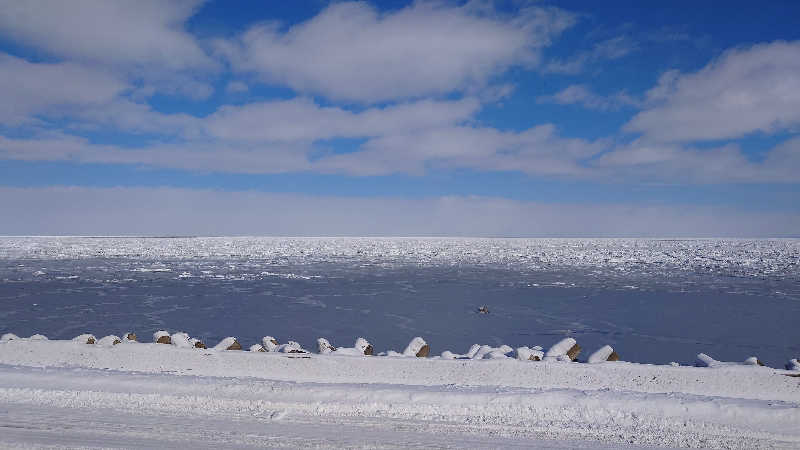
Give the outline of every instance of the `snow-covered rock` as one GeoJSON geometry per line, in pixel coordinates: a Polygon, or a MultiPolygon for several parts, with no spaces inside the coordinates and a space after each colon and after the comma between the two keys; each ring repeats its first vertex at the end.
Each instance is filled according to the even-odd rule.
{"type": "Polygon", "coordinates": [[[406,356],[427,357],[430,352],[430,347],[423,338],[419,337],[414,337],[403,352],[403,355],[406,356]]]}
{"type": "Polygon", "coordinates": [[[790,360],[786,363],[785,368],[788,370],[796,371],[800,371],[800,360],[796,358],[790,360]]]}
{"type": "Polygon", "coordinates": [[[510,346],[506,345],[502,345],[498,347],[494,347],[487,345],[481,345],[476,353],[473,355],[472,359],[497,359],[506,358],[508,354],[514,350],[510,346]]]}
{"type": "Polygon", "coordinates": [[[340,347],[330,353],[330,354],[335,355],[370,356],[374,354],[374,348],[366,339],[359,337],[355,342],[354,347],[340,347]]]}
{"type": "Polygon", "coordinates": [[[190,343],[190,338],[188,334],[184,332],[178,332],[170,335],[170,343],[174,346],[181,348],[192,348],[193,346],[191,342],[190,343]]]}
{"type": "Polygon", "coordinates": [[[697,367],[712,367],[721,363],[708,355],[704,353],[699,353],[696,358],[695,365],[697,367]]]}
{"type": "Polygon", "coordinates": [[[563,339],[552,346],[545,354],[544,360],[556,360],[563,361],[568,360],[563,356],[566,356],[569,361],[574,361],[577,357],[581,350],[581,348],[577,343],[575,339],[567,337],[563,339]]]}
{"type": "Polygon", "coordinates": [[[252,352],[266,352],[262,344],[254,344],[249,347],[249,351],[252,352]]]}
{"type": "Polygon", "coordinates": [[[4,333],[0,338],[0,342],[3,342],[12,340],[16,340],[21,339],[16,335],[12,333],[4,333]]]}
{"type": "Polygon", "coordinates": [[[200,349],[206,349],[207,347],[201,340],[194,338],[190,338],[189,341],[192,346],[192,347],[200,349]]]}
{"type": "Polygon", "coordinates": [[[35,334],[31,336],[30,335],[29,340],[38,341],[45,341],[49,339],[45,336],[41,334],[35,334]]]}
{"type": "Polygon", "coordinates": [[[72,339],[73,342],[81,344],[95,344],[97,340],[94,335],[90,334],[82,334],[72,339]]]}
{"type": "Polygon", "coordinates": [[[295,341],[288,341],[286,344],[280,345],[277,349],[278,352],[285,353],[309,353],[307,350],[303,349],[299,343],[295,341]]]}
{"type": "Polygon", "coordinates": [[[764,363],[759,360],[756,356],[752,356],[748,358],[744,361],[745,366],[746,365],[763,366],[764,366],[764,363]]]}
{"type": "Polygon", "coordinates": [[[618,361],[619,357],[614,350],[610,345],[605,345],[590,355],[586,363],[598,363],[608,361],[618,361]]]}
{"type": "Polygon", "coordinates": [[[328,354],[334,351],[336,351],[336,348],[332,346],[328,340],[324,338],[318,338],[317,341],[318,346],[318,350],[320,354],[328,354]]]}
{"type": "Polygon", "coordinates": [[[446,351],[442,352],[441,357],[443,359],[472,359],[478,352],[482,346],[478,344],[473,344],[467,352],[463,354],[458,354],[450,351],[446,351]]]}
{"type": "Polygon", "coordinates": [[[126,343],[137,342],[137,337],[135,333],[131,332],[125,332],[127,333],[123,333],[123,342],[126,343]]]}
{"type": "Polygon", "coordinates": [[[524,346],[516,349],[515,355],[518,360],[529,361],[541,361],[544,356],[544,352],[542,352],[542,348],[538,346],[531,348],[524,346]]]}
{"type": "Polygon", "coordinates": [[[278,341],[274,337],[270,336],[264,336],[262,339],[262,345],[267,352],[273,352],[277,351],[280,345],[278,341]]]}
{"type": "Polygon", "coordinates": [[[704,353],[699,353],[696,358],[695,365],[697,367],[711,367],[745,365],[760,366],[765,365],[755,356],[747,358],[744,362],[731,362],[719,361],[715,359],[704,353]]]}
{"type": "Polygon", "coordinates": [[[167,331],[163,330],[159,330],[153,334],[153,342],[161,344],[171,344],[171,339],[170,335],[167,331]]]}
{"type": "Polygon", "coordinates": [[[227,350],[242,350],[242,346],[235,337],[226,337],[219,342],[214,348],[214,350],[222,351],[227,350]]]}
{"type": "Polygon", "coordinates": [[[118,336],[112,335],[108,335],[98,340],[97,343],[98,345],[106,347],[109,347],[122,343],[122,341],[118,336]]]}

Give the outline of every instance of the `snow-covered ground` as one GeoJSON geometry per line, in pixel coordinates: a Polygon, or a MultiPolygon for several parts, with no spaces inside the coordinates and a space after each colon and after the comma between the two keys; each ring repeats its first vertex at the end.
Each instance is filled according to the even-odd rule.
{"type": "Polygon", "coordinates": [[[108,346],[59,341],[17,339],[0,343],[0,446],[21,448],[47,446],[196,448],[241,447],[482,447],[613,448],[621,445],[644,446],[750,448],[800,446],[800,378],[787,376],[800,372],[737,364],[718,364],[711,367],[660,366],[617,362],[589,364],[555,361],[520,361],[512,358],[475,360],[376,356],[349,356],[212,350],[127,342],[108,346]]]}

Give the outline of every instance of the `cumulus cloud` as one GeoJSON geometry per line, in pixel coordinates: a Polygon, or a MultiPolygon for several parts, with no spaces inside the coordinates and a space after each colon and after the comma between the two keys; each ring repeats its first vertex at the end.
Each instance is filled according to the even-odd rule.
{"type": "Polygon", "coordinates": [[[755,132],[771,133],[789,129],[796,129],[800,123],[800,41],[788,42],[777,41],[728,51],[699,71],[687,74],[671,71],[664,74],[657,85],[647,93],[648,106],[623,127],[626,131],[640,133],[648,140],[668,142],[733,139],[755,132]]]}
{"type": "Polygon", "coordinates": [[[564,105],[568,105],[577,104],[589,109],[604,111],[616,110],[626,107],[632,107],[636,106],[641,102],[624,92],[618,92],[609,96],[603,96],[595,93],[585,85],[581,84],[568,86],[568,87],[552,95],[542,96],[537,99],[537,103],[552,103],[564,105]]]}
{"type": "Polygon", "coordinates": [[[202,5],[202,0],[175,0],[166,2],[158,0],[141,0],[133,2],[122,0],[79,0],[69,1],[47,0],[0,0],[0,35],[43,50],[55,56],[77,61],[126,66],[143,66],[154,65],[173,69],[210,68],[215,64],[200,47],[194,37],[185,31],[184,23],[202,5]]]}
{"type": "Polygon", "coordinates": [[[530,66],[538,63],[541,49],[549,44],[554,37],[574,23],[573,15],[553,7],[526,7],[514,16],[503,16],[486,3],[472,2],[460,7],[447,2],[416,2],[402,9],[382,13],[364,2],[335,2],[310,20],[285,29],[275,23],[257,24],[235,39],[217,41],[218,52],[227,58],[235,70],[255,73],[266,82],[286,85],[299,92],[318,94],[334,99],[367,103],[463,91],[475,85],[487,85],[492,77],[515,65],[530,66]]]}
{"type": "Polygon", "coordinates": [[[34,114],[51,114],[64,108],[73,107],[84,107],[106,103],[128,88],[127,83],[104,71],[88,68],[78,64],[69,62],[61,63],[32,63],[10,55],[0,53],[0,106],[0,124],[17,124],[30,120],[34,114]]]}
{"type": "Polygon", "coordinates": [[[153,235],[215,235],[366,236],[370,235],[437,236],[651,236],[662,237],[685,236],[776,236],[795,235],[800,227],[800,215],[793,213],[751,213],[730,208],[681,205],[591,204],[548,204],[495,198],[454,196],[419,198],[358,198],[265,193],[252,191],[232,192],[170,188],[88,188],[72,187],[16,188],[0,187],[0,209],[6,214],[0,224],[0,234],[153,235]]]}

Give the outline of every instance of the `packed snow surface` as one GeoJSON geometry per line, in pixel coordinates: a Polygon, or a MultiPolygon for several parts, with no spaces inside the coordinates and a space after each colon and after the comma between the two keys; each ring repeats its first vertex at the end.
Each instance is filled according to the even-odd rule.
{"type": "Polygon", "coordinates": [[[277,353],[185,348],[161,344],[127,342],[111,346],[82,344],[70,341],[15,339],[0,343],[0,445],[7,447],[72,443],[93,446],[181,447],[205,440],[201,447],[240,446],[335,447],[339,446],[528,447],[562,448],[628,445],[641,446],[755,448],[800,447],[800,381],[790,371],[740,364],[705,367],[674,367],[615,362],[588,364],[553,361],[520,361],[512,358],[463,360],[277,353]]]}

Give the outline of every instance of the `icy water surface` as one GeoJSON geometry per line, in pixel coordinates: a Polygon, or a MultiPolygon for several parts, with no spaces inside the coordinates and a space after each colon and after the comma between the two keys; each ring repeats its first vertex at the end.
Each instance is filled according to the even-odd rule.
{"type": "Polygon", "coordinates": [[[350,346],[357,335],[367,337],[378,350],[401,350],[413,336],[424,336],[435,354],[448,350],[461,353],[474,343],[548,346],[564,336],[575,337],[587,353],[604,344],[612,344],[625,360],[650,363],[689,362],[701,351],[723,360],[743,360],[753,354],[775,367],[800,353],[800,240],[379,239],[297,238],[23,238],[0,238],[0,333],[13,332],[22,336],[38,333],[63,340],[88,331],[97,335],[120,334],[130,329],[145,337],[158,329],[185,331],[210,343],[232,334],[248,345],[266,335],[295,340],[312,349],[317,337],[327,337],[336,345],[350,346]],[[488,305],[489,315],[475,313],[480,305],[488,305]]]}

